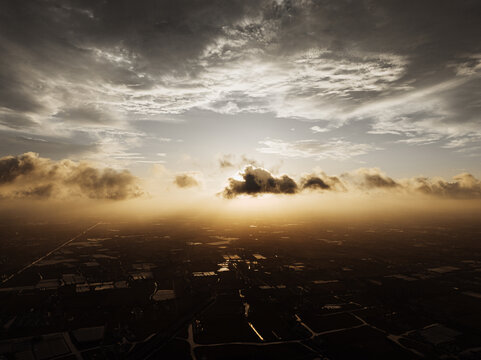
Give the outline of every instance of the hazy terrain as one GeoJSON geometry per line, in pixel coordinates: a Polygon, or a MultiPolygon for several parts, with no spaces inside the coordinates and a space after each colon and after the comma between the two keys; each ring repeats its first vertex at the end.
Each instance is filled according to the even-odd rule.
{"type": "Polygon", "coordinates": [[[0,353],[9,358],[32,356],[36,358],[153,358],[217,359],[221,358],[358,359],[386,358],[397,359],[438,358],[476,359],[481,341],[481,260],[480,229],[477,223],[432,220],[415,223],[353,221],[349,223],[322,219],[305,221],[285,218],[274,221],[260,218],[241,221],[210,221],[197,217],[165,217],[144,221],[106,221],[17,223],[13,221],[1,225],[2,254],[0,258],[1,287],[0,334],[2,339],[0,353]]]}

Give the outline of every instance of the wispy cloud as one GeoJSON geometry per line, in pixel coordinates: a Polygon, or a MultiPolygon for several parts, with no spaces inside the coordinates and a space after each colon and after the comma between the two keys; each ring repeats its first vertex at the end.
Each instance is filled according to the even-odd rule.
{"type": "Polygon", "coordinates": [[[330,129],[323,127],[325,128],[322,128],[316,125],[317,126],[314,126],[310,127],[310,130],[314,133],[319,133],[328,132],[329,130],[330,129]]]}
{"type": "MultiPolygon", "coordinates": [[[[472,145],[480,135],[481,59],[479,5],[474,2],[449,2],[440,6],[434,1],[403,3],[379,1],[336,1],[335,6],[320,6],[314,1],[230,1],[228,6],[215,2],[180,2],[173,5],[161,2],[152,7],[144,2],[130,2],[121,6],[115,1],[107,1],[66,5],[55,0],[46,3],[28,2],[2,3],[0,79],[0,132],[26,134],[33,138],[48,136],[67,142],[83,133],[81,148],[92,147],[105,154],[137,151],[132,137],[106,135],[113,130],[131,132],[138,120],[178,122],[183,114],[201,109],[227,115],[268,113],[277,117],[319,122],[310,127],[313,133],[326,132],[357,121],[384,140],[386,135],[397,135],[400,144],[411,145],[438,143],[446,148],[458,150],[472,145]]],[[[303,144],[289,145],[291,155],[297,148],[298,154],[324,153],[308,140],[303,144]]],[[[370,151],[366,144],[350,145],[352,154],[370,151]]],[[[349,151],[340,151],[341,157],[351,156],[349,151]]]]}
{"type": "Polygon", "coordinates": [[[317,140],[311,139],[292,141],[288,141],[277,139],[272,139],[268,138],[258,142],[264,147],[260,147],[256,150],[262,153],[275,154],[283,157],[294,158],[313,158],[319,160],[323,159],[346,160],[357,156],[364,155],[370,152],[382,149],[371,144],[359,143],[352,143],[341,138],[335,138],[324,142],[317,140]]]}

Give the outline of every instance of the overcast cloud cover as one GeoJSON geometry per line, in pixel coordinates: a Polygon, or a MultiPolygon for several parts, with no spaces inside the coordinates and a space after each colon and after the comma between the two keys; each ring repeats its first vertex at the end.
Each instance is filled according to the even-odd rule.
{"type": "MultiPolygon", "coordinates": [[[[406,163],[410,161],[413,147],[422,152],[430,148],[437,164],[448,154],[454,154],[447,166],[454,169],[459,159],[470,159],[462,164],[479,164],[481,145],[481,3],[475,0],[455,1],[432,0],[412,1],[383,0],[335,1],[248,1],[152,1],[74,1],[26,1],[4,0],[0,8],[0,156],[16,155],[31,151],[59,160],[66,158],[95,160],[118,169],[151,163],[185,164],[184,172],[203,170],[207,164],[179,160],[194,158],[201,148],[210,149],[206,156],[212,161],[226,150],[212,146],[214,138],[226,144],[244,143],[245,153],[269,156],[271,161],[306,161],[303,171],[307,172],[324,161],[347,161],[359,159],[369,167],[376,167],[384,151],[395,148],[406,163]],[[236,120],[239,116],[259,116],[293,122],[291,131],[278,131],[268,136],[260,135],[261,125],[246,129],[247,136],[211,128],[209,138],[197,135],[204,122],[192,115],[199,111],[236,120]],[[150,121],[161,124],[153,130],[145,128],[150,121]],[[175,124],[187,123],[180,132],[175,130],[175,124]]],[[[235,165],[233,159],[219,159],[223,168],[247,164],[238,152],[235,165]]],[[[180,177],[176,183],[180,187],[194,186],[194,180],[180,177]]],[[[268,192],[282,192],[280,180],[268,192]]],[[[307,187],[322,187],[321,183],[305,181],[307,187]]],[[[464,171],[479,173],[480,169],[472,166],[464,171]]]]}

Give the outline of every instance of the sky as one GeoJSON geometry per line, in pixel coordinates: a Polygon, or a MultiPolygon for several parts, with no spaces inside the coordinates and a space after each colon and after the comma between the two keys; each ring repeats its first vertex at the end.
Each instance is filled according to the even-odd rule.
{"type": "Polygon", "coordinates": [[[49,0],[27,1],[5,0],[0,5],[0,196],[4,199],[41,199],[73,197],[115,200],[170,194],[170,201],[191,196],[232,198],[312,193],[385,191],[468,199],[481,199],[481,25],[481,3],[477,1],[398,1],[392,0],[270,1],[120,0],[64,1],[49,0]]]}

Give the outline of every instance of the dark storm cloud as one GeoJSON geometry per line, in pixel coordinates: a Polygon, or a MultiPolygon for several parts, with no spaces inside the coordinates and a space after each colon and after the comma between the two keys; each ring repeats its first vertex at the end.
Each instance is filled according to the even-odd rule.
{"type": "Polygon", "coordinates": [[[244,172],[240,174],[244,180],[237,180],[233,178],[229,178],[229,185],[224,190],[222,194],[226,198],[230,199],[243,194],[254,196],[267,193],[282,194],[293,194],[298,191],[298,187],[296,183],[293,179],[286,175],[279,177],[275,177],[270,173],[268,171],[261,168],[256,168],[249,166],[244,169],[244,172]]]}
{"type": "Polygon", "coordinates": [[[100,169],[84,162],[77,163],[69,160],[64,160],[56,162],[46,158],[42,158],[34,153],[26,153],[18,156],[8,156],[0,158],[0,194],[5,198],[11,197],[16,198],[36,197],[41,198],[58,198],[81,197],[96,199],[121,200],[140,196],[142,193],[138,185],[138,179],[127,171],[119,171],[109,168],[100,169]]]}
{"type": "Polygon", "coordinates": [[[180,174],[175,177],[174,182],[179,188],[188,188],[198,186],[200,185],[194,176],[187,174],[180,174]]]}

